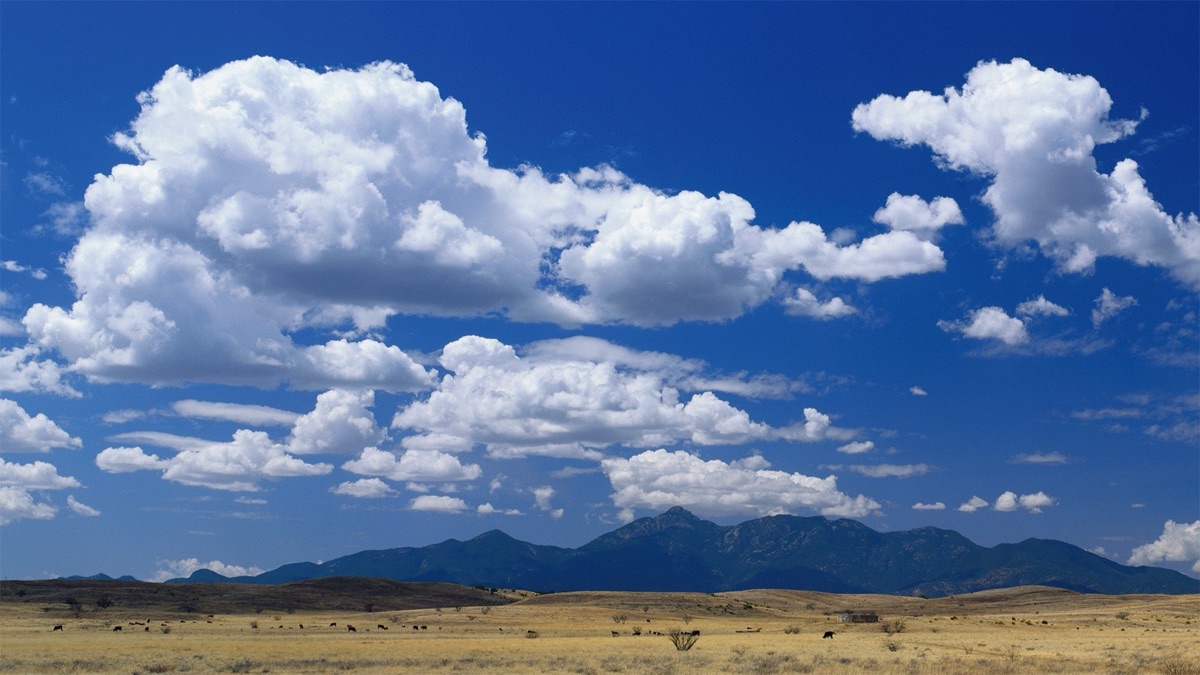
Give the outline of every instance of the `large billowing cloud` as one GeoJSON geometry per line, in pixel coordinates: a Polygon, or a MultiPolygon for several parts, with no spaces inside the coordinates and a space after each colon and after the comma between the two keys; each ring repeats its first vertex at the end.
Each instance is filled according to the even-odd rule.
{"type": "Polygon", "coordinates": [[[349,453],[361,451],[364,447],[376,445],[386,438],[386,431],[376,425],[374,417],[370,410],[374,403],[374,391],[359,392],[340,390],[331,390],[318,396],[314,410],[296,419],[288,445],[290,451],[299,454],[330,453],[349,453]]]}
{"type": "Polygon", "coordinates": [[[1178,523],[1167,519],[1161,536],[1156,541],[1134,548],[1127,564],[1132,565],[1147,565],[1162,561],[1194,561],[1192,570],[1200,574],[1200,520],[1190,523],[1178,523]]]}
{"type": "Polygon", "coordinates": [[[992,231],[998,244],[1016,247],[1032,239],[1067,272],[1090,272],[1098,256],[1115,256],[1138,264],[1164,267],[1183,283],[1200,288],[1200,220],[1193,214],[1171,216],[1152,196],[1132,159],[1119,160],[1109,174],[1099,171],[1093,151],[1098,144],[1111,143],[1134,132],[1136,121],[1109,119],[1112,98],[1094,77],[1038,69],[1022,58],[1007,63],[982,62],[970,71],[963,89],[948,88],[941,94],[915,90],[902,98],[885,94],[855,108],[852,118],[854,128],[882,140],[930,147],[940,165],[992,179],[982,198],[996,216],[992,231]]]}
{"type": "Polygon", "coordinates": [[[805,511],[834,516],[861,517],[878,511],[881,505],[864,495],[852,497],[838,490],[835,476],[820,478],[769,469],[770,464],[760,455],[729,463],[718,460],[704,460],[688,452],[658,449],[641,453],[630,458],[610,458],[602,461],[601,466],[613,487],[612,500],[622,511],[622,518],[631,521],[634,509],[664,510],[674,506],[682,506],[704,515],[762,516],[805,511]]]}
{"type": "Polygon", "coordinates": [[[403,441],[406,447],[461,451],[482,443],[491,455],[513,457],[533,454],[598,458],[603,447],[618,445],[642,448],[685,440],[702,445],[735,444],[774,439],[808,441],[849,437],[853,433],[833,426],[830,417],[812,408],[803,409],[804,421],[778,427],[752,420],[747,413],[714,394],[714,390],[779,391],[778,379],[706,378],[699,364],[662,354],[634,352],[594,338],[579,338],[536,343],[520,356],[514,348],[493,339],[468,336],[445,345],[439,362],[448,372],[434,392],[397,413],[392,427],[415,432],[403,441]]]}
{"type": "Polygon", "coordinates": [[[397,313],[451,316],[497,314],[524,321],[657,325],[733,318],[775,296],[788,276],[877,280],[940,270],[946,262],[939,247],[906,229],[895,229],[842,246],[815,224],[797,221],[778,229],[755,226],[752,205],[733,194],[663,193],[605,166],[551,177],[530,166],[512,170],[488,164],[484,136],[468,132],[464,106],[397,63],[377,63],[355,70],[313,70],[273,58],[255,57],[197,75],[175,66],[139,98],[141,113],[113,142],[136,159],[95,178],[83,200],[91,221],[65,263],[79,297],[72,307],[33,306],[22,319],[33,345],[62,354],[74,370],[97,380],[169,384],[198,381],[319,388],[360,386],[389,391],[423,389],[431,376],[397,347],[361,337],[397,313]],[[332,331],[339,339],[316,345],[300,345],[292,336],[306,328],[332,331]]]}

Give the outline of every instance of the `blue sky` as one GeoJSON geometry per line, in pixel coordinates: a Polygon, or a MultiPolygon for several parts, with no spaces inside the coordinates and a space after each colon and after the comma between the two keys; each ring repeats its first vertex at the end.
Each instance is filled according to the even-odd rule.
{"type": "Polygon", "coordinates": [[[230,575],[376,548],[423,545],[498,528],[531,542],[576,546],[629,520],[680,505],[723,524],[776,513],[856,518],[879,530],[949,527],[987,546],[1032,537],[1061,539],[1120,561],[1200,573],[1200,351],[1198,347],[1200,16],[1197,3],[794,3],[742,4],[4,3],[0,8],[0,336],[0,576],[22,578],[105,572],[160,580],[205,566],[230,575]]]}

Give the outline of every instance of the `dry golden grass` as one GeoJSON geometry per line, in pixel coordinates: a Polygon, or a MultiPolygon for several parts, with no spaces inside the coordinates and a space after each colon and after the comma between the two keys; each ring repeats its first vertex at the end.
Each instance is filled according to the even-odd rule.
{"type": "Polygon", "coordinates": [[[566,593],[540,596],[488,609],[476,606],[366,613],[344,611],[192,615],[91,607],[75,615],[60,604],[46,609],[34,603],[0,601],[0,672],[23,673],[454,673],[846,673],[1155,673],[1200,675],[1200,596],[1094,596],[1043,588],[1025,588],[932,599],[767,590],[708,594],[660,593],[566,593]],[[880,624],[836,624],[836,613],[849,608],[875,609],[894,632],[885,634],[880,624]],[[665,634],[672,628],[701,631],[691,651],[677,651],[665,634]],[[838,632],[834,639],[821,639],[826,629],[838,632]]]}

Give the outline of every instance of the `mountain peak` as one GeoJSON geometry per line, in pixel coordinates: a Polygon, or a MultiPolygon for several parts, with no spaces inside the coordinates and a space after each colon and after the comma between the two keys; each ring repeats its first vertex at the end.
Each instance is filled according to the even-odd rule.
{"type": "Polygon", "coordinates": [[[659,519],[673,519],[691,521],[698,521],[702,520],[682,506],[674,506],[656,518],[659,519]]]}

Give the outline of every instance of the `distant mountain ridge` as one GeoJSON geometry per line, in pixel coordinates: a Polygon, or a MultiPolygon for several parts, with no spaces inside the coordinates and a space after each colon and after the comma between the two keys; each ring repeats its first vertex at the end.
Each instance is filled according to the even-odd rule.
{"type": "Polygon", "coordinates": [[[124,575],[115,579],[107,574],[99,573],[98,574],[87,576],[74,575],[65,577],[58,577],[58,580],[77,581],[111,581],[134,582],[139,581],[135,578],[128,575],[124,575]]]}
{"type": "Polygon", "coordinates": [[[364,551],[321,563],[292,563],[258,575],[228,578],[204,569],[176,582],[229,582],[273,584],[337,576],[375,577],[400,581],[441,581],[467,585],[555,591],[588,590],[715,592],[756,588],[778,588],[832,592],[901,594],[933,597],[1025,585],[1044,585],[1082,592],[1113,594],[1142,593],[1187,594],[1200,592],[1200,581],[1166,568],[1125,566],[1061,541],[1034,539],[987,548],[976,544],[955,531],[929,527],[882,534],[855,520],[783,515],[760,518],[725,527],[699,518],[679,506],[660,515],[639,519],[574,549],[521,542],[496,529],[466,541],[451,540],[427,546],[364,551]]]}

